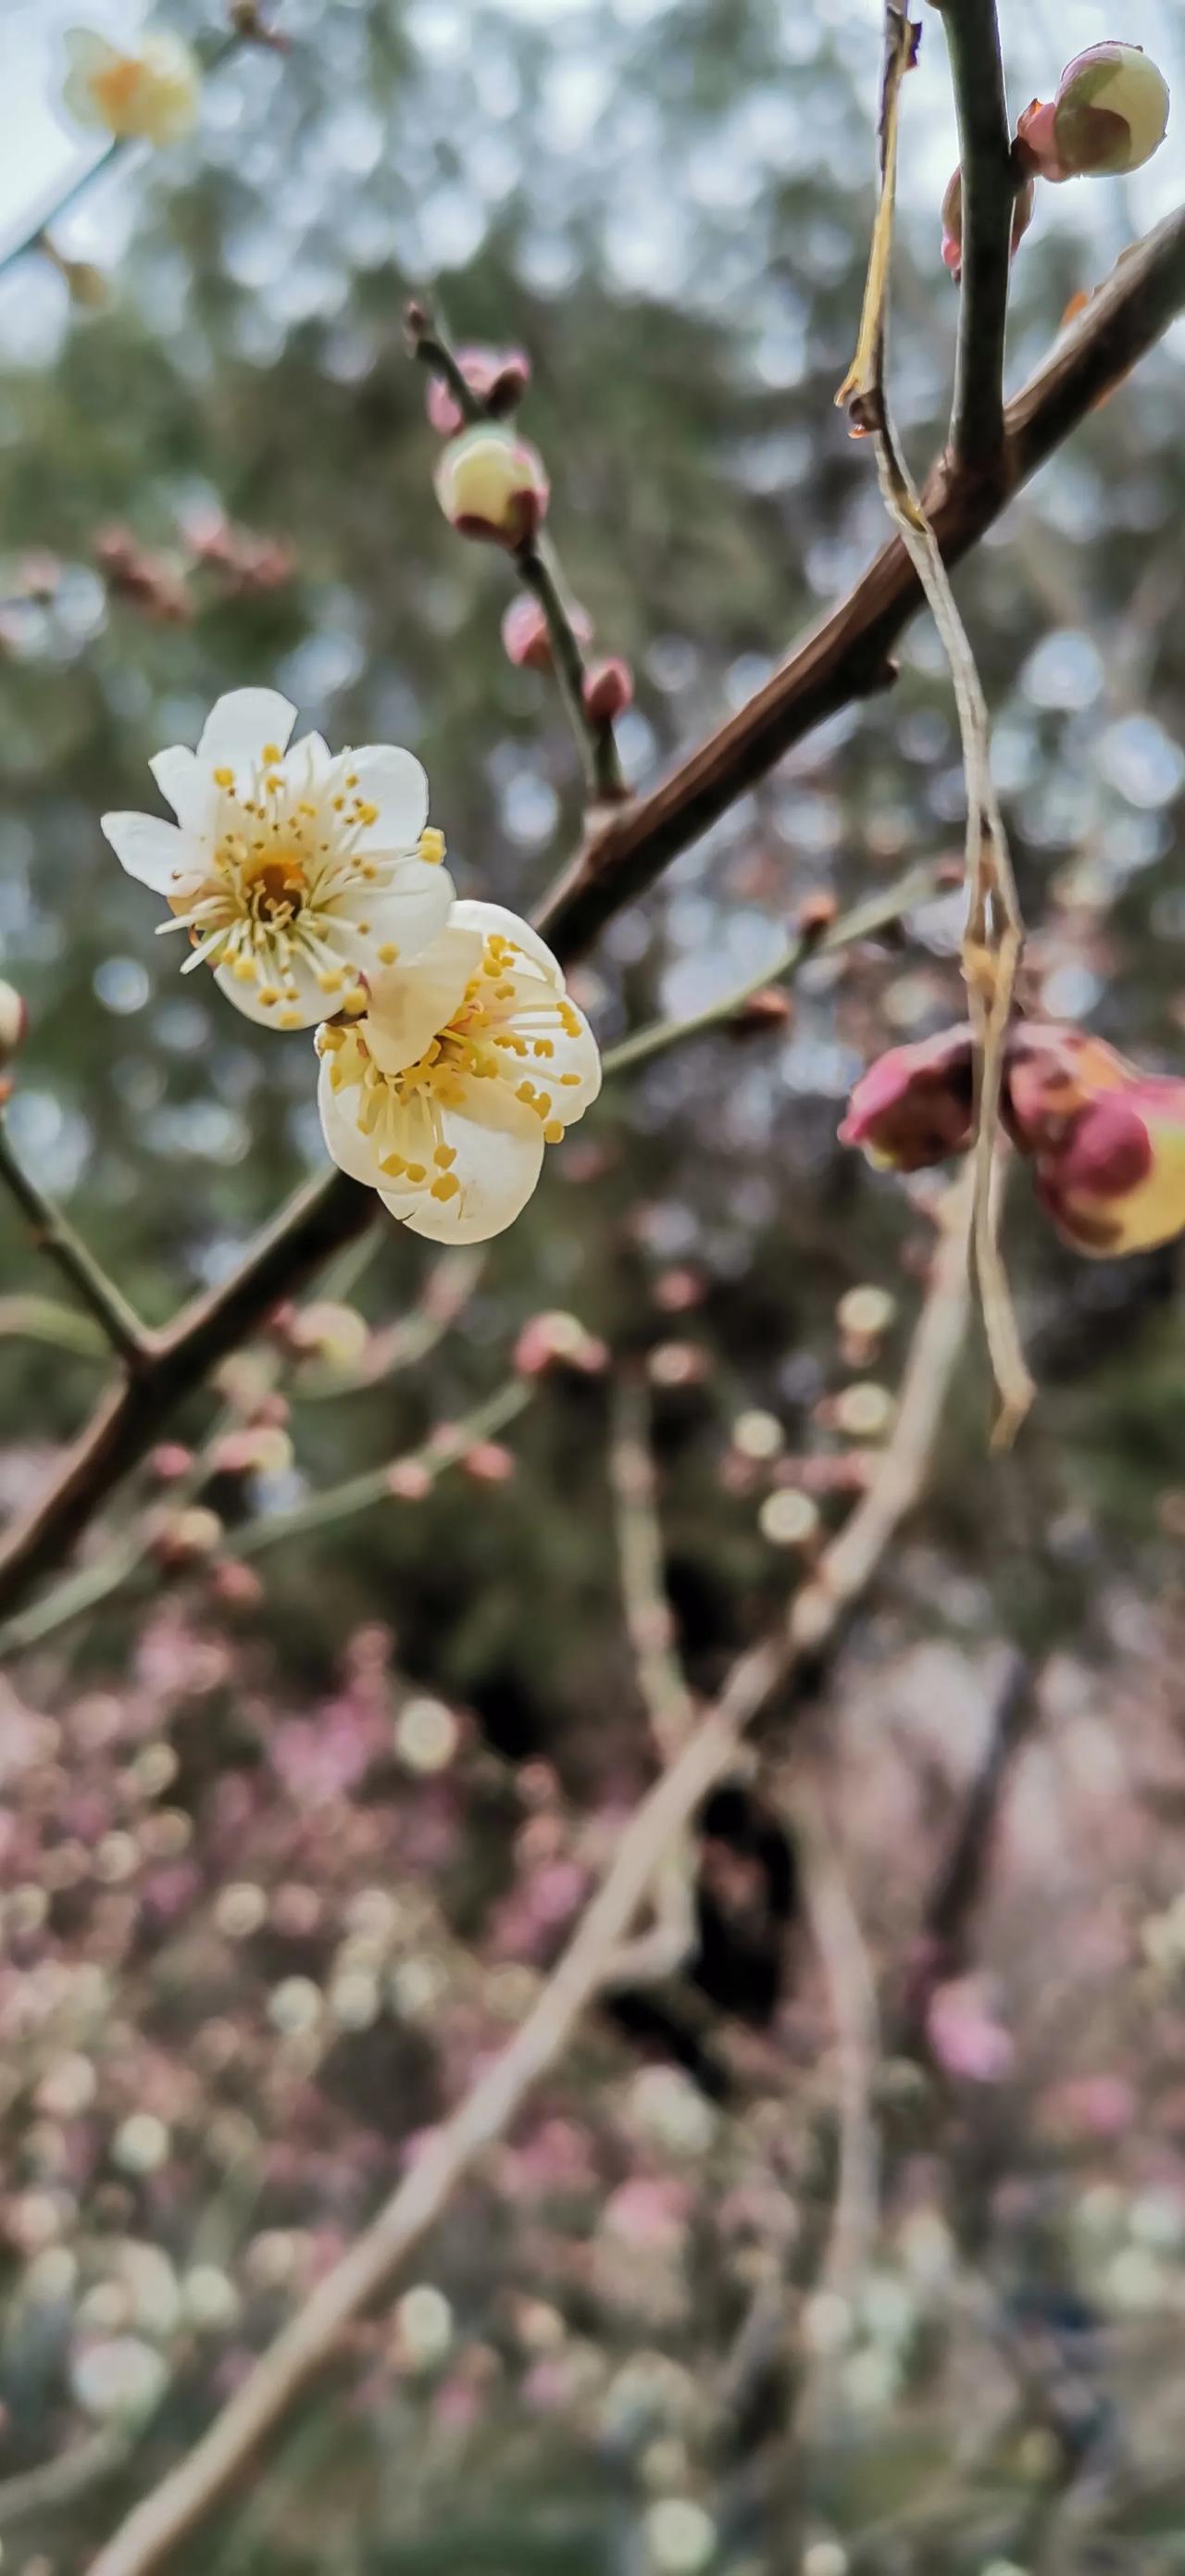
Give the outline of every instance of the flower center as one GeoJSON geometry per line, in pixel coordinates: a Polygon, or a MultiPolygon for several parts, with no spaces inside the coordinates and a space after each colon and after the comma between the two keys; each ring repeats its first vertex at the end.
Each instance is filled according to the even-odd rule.
{"type": "Polygon", "coordinates": [[[244,869],[240,881],[244,903],[252,917],[269,926],[283,926],[299,915],[307,890],[307,875],[299,855],[293,850],[272,851],[244,869]]]}
{"type": "Polygon", "coordinates": [[[95,76],[91,84],[93,92],[108,113],[117,113],[130,105],[140,85],[142,68],[138,59],[132,56],[123,56],[95,76]]]}

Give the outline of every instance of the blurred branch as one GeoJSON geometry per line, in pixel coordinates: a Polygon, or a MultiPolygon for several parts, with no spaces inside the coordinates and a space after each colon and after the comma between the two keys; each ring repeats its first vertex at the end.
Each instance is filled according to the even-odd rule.
{"type": "Polygon", "coordinates": [[[14,1294],[0,1299],[0,1339],[23,1339],[41,1342],[82,1357],[103,1359],[107,1354],[109,1345],[106,1333],[88,1317],[33,1294],[14,1294]]]}
{"type": "Polygon", "coordinates": [[[797,1844],[804,1861],[803,1893],[807,1919],[827,1985],[839,2064],[838,2104],[839,2134],[838,2182],[828,2241],[814,2287],[851,2297],[867,2263],[876,2232],[879,2180],[879,2148],[872,2107],[880,2045],[876,1988],[868,1954],[836,1849],[813,1803],[805,1808],[797,1791],[788,1804],[797,1844]]]}
{"type": "MultiPolygon", "coordinates": [[[[255,1556],[276,1542],[328,1526],[393,1497],[392,1477],[402,1468],[422,1469],[428,1487],[480,1440],[506,1427],[524,1409],[536,1390],[516,1380],[500,1389],[456,1423],[440,1427],[423,1442],[391,1462],[330,1487],[288,1510],[247,1519],[231,1532],[212,1564],[255,1556]]],[[[0,1625],[0,1654],[28,1650],[125,1587],[151,1559],[160,1524],[160,1511],[153,1511],[91,1566],[86,1566],[31,1607],[0,1625]]],[[[191,1472],[169,1490],[168,1507],[174,1510],[200,1493],[213,1469],[217,1435],[205,1445],[191,1472]]]]}
{"type": "Polygon", "coordinates": [[[308,1365],[298,1373],[290,1391],[297,1401],[323,1401],[365,1391],[415,1365],[428,1356],[464,1312],[484,1271],[488,1246],[447,1251],[427,1272],[421,1293],[406,1314],[388,1326],[370,1333],[365,1358],[353,1369],[308,1365]]]}
{"type": "Polygon", "coordinates": [[[92,2564],[89,2576],[156,2576],[244,2473],[293,2403],[332,2359],[345,2327],[388,2290],[398,2268],[443,2211],[456,2188],[493,2142],[505,2134],[538,2079],[554,2064],[590,2004],[602,1991],[671,1843],[685,1831],[701,1800],[734,1761],[738,1744],[752,1720],[837,1638],[849,1609],[872,1582],[899,1527],[922,1495],[966,1326],[968,1197],[964,1180],[954,1192],[903,1379],[897,1421],[874,1481],[795,1599],[780,1630],[736,1662],[718,1699],[701,1714],[624,1827],[604,1879],[525,2019],[458,2106],[427,2138],[416,2161],[350,2249],[325,2275],[185,2458],[137,2506],[92,2564]]]}
{"type": "MultiPolygon", "coordinates": [[[[891,681],[890,651],[924,600],[921,582],[899,535],[885,545],[856,585],[752,700],[652,790],[593,831],[541,906],[539,923],[565,960],[582,954],[607,921],[646,892],[663,870],[820,722],[891,681]]],[[[922,494],[922,505],[946,564],[959,561],[1000,514],[1007,496],[1030,477],[1158,339],[1185,306],[1185,211],[1181,209],[1130,249],[1005,412],[1005,465],[996,490],[944,457],[934,467],[922,494]]]]}
{"type": "MultiPolygon", "coordinates": [[[[647,1711],[655,1749],[662,1763],[671,1763],[694,1725],[696,1708],[675,1648],[673,1619],[667,1595],[655,1465],[645,1385],[625,1373],[615,1381],[609,1463],[623,1604],[640,1696],[647,1711]]],[[[672,1838],[654,1879],[654,1925],[635,1940],[625,1942],[606,1972],[606,1983],[637,1984],[673,1975],[686,1960],[695,1943],[694,1858],[689,1826],[672,1838]]]]}
{"type": "Polygon", "coordinates": [[[28,1221],[33,1245],[53,1263],[102,1332],[109,1347],[133,1371],[141,1365],[149,1350],[149,1337],[134,1311],[57,1208],[47,1199],[21,1165],[12,1148],[5,1121],[0,1116],[0,1179],[28,1221]]]}
{"type": "Polygon", "coordinates": [[[915,867],[893,885],[872,896],[821,931],[797,933],[770,965],[699,1012],[677,1020],[657,1022],[634,1032],[606,1051],[602,1063],[607,1074],[625,1070],[667,1051],[671,1047],[744,1017],[745,1007],[759,993],[792,980],[809,958],[838,952],[900,920],[904,914],[934,895],[940,883],[940,871],[933,866],[915,867]]]}
{"type": "MultiPolygon", "coordinates": [[[[664,868],[816,724],[887,679],[886,656],[925,595],[900,536],[883,548],[857,586],[753,700],[645,798],[597,829],[543,907],[540,921],[566,960],[581,954],[608,920],[646,891],[664,868]]],[[[335,1172],[310,1184],[247,1257],[236,1281],[186,1311],[154,1347],[163,1356],[130,1387],[109,1393],[40,1504],[0,1544],[0,1609],[7,1608],[68,1549],[115,1484],[150,1443],[167,1411],[200,1384],[208,1368],[252,1332],[270,1307],[367,1226],[377,1214],[368,1194],[335,1172]]],[[[1026,480],[1159,338],[1185,305],[1185,216],[1182,209],[1123,254],[1114,271],[1006,412],[1008,489],[1026,480]]],[[[1000,498],[941,460],[922,494],[923,507],[945,562],[958,560],[999,514],[1000,498]]]]}
{"type": "Polygon", "coordinates": [[[399,1468],[421,1468],[429,1482],[460,1460],[479,1442],[506,1428],[531,1403],[536,1387],[516,1378],[501,1387],[456,1422],[439,1427],[420,1444],[397,1459],[333,1485],[289,1509],[248,1520],[232,1532],[224,1554],[236,1559],[253,1557],[281,1541],[318,1531],[393,1498],[392,1478],[399,1468]]]}
{"type": "Polygon", "coordinates": [[[995,0],[935,0],[946,33],[959,132],[962,179],[962,274],[955,385],[950,432],[951,451],[957,467],[998,487],[1005,470],[1006,454],[1002,387],[1012,219],[1018,180],[1013,161],[995,0]]]}
{"type": "Polygon", "coordinates": [[[998,1241],[997,1145],[1003,1057],[1024,933],[1006,831],[991,777],[988,710],[972,650],[955,601],[939,545],[915,487],[890,417],[885,375],[897,143],[902,83],[915,62],[919,29],[893,0],[886,0],[884,64],[879,119],[881,185],[857,358],[835,399],[848,402],[853,424],[874,439],[880,489],[931,610],[948,661],[957,710],[965,781],[967,918],[960,956],[975,1038],[977,1071],[974,1248],[984,1322],[1002,1407],[996,1442],[1010,1441],[1031,1403],[1035,1389],[1023,1356],[998,1241]]]}
{"type": "MultiPolygon", "coordinates": [[[[544,533],[513,550],[511,559],[523,587],[535,598],[545,619],[555,674],[581,760],[590,801],[619,805],[629,793],[620,763],[612,721],[591,717],[583,699],[587,665],[568,605],[567,587],[555,547],[544,533]]],[[[471,386],[438,317],[417,297],[408,306],[405,315],[412,355],[444,382],[467,425],[500,417],[500,413],[471,386]]]]}
{"type": "Polygon", "coordinates": [[[974,1920],[985,1893],[994,1856],[1001,1808],[1015,1757],[1027,1739],[1034,1721],[1034,1672],[1028,1658],[1013,1651],[993,1700],[985,1749],[968,1788],[954,1833],[936,1874],[913,1951],[892,2043],[895,2054],[927,2055],[926,2026],[930,2001],[936,1987],[966,1970],[971,1953],[974,1920]]]}

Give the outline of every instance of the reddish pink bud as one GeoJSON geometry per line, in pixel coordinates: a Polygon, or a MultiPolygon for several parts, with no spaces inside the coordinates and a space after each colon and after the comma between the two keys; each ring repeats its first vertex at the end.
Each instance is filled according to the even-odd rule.
{"type": "MultiPolygon", "coordinates": [[[[498,417],[513,409],[530,380],[530,361],[522,350],[499,351],[487,346],[467,345],[456,352],[461,372],[472,393],[498,417]]],[[[453,392],[442,378],[433,375],[427,388],[426,407],[430,424],[441,436],[450,437],[464,426],[464,416],[453,392]]]]}
{"type": "MultiPolygon", "coordinates": [[[[943,228],[941,256],[957,284],[962,280],[962,191],[961,166],[957,166],[942,199],[941,214],[943,228]]],[[[1010,236],[1010,258],[1014,256],[1032,220],[1035,201],[1035,188],[1032,176],[1026,176],[1015,195],[1010,236]]]]}
{"type": "Polygon", "coordinates": [[[1170,101],[1164,77],[1139,46],[1110,39],[1086,49],[1064,67],[1052,105],[1034,101],[1018,121],[1017,140],[1022,165],[1033,175],[1059,182],[1075,176],[1126,174],[1144,165],[1160,145],[1166,131],[1170,101]]]}
{"type": "Polygon", "coordinates": [[[450,440],[439,461],[434,479],[437,498],[445,515],[460,534],[504,545],[512,550],[531,542],[546,514],[549,497],[548,477],[538,450],[498,423],[480,423],[450,440]]]}
{"type": "Polygon", "coordinates": [[[597,723],[612,723],[631,705],[634,692],[633,676],[628,664],[619,657],[612,657],[594,665],[585,676],[582,692],[585,709],[591,720],[597,723]]]}
{"type": "Polygon", "coordinates": [[[409,1457],[392,1463],[387,1475],[388,1490],[394,1498],[410,1502],[421,1501],[430,1492],[433,1480],[430,1472],[420,1459],[409,1457]]]}
{"type": "MultiPolygon", "coordinates": [[[[502,621],[501,633],[504,650],[512,664],[546,672],[552,668],[551,644],[545,616],[537,601],[528,594],[511,601],[502,621]]],[[[593,629],[586,612],[578,604],[568,602],[567,611],[572,630],[582,644],[591,640],[593,629]]]]}
{"type": "Polygon", "coordinates": [[[1071,1027],[1034,1023],[1020,1026],[1009,1048],[1004,1113],[1018,1148],[1032,1159],[1039,1198],[1066,1240],[1083,1253],[1104,1258],[1152,1248],[1185,1232],[1185,1080],[1142,1073],[1099,1039],[1071,1027]]]}
{"type": "Polygon", "coordinates": [[[726,1033],[736,1037],[743,1037],[773,1028],[787,1026],[793,1017],[793,1006],[788,995],[777,987],[765,987],[748,996],[744,1003],[737,1008],[725,1024],[726,1033]]]}
{"type": "Polygon", "coordinates": [[[232,1608],[251,1608],[263,1599],[263,1584],[254,1569],[244,1563],[227,1559],[213,1569],[210,1587],[213,1597],[222,1605],[232,1608]]]}
{"type": "Polygon", "coordinates": [[[0,1069],[6,1067],[22,1045],[28,1029],[28,1012],[24,999],[10,983],[0,979],[0,1069]]]}
{"type": "Polygon", "coordinates": [[[576,1316],[563,1310],[550,1310],[530,1318],[520,1332],[515,1346],[514,1363],[518,1374],[527,1377],[539,1376],[555,1366],[570,1368],[583,1375],[599,1375],[607,1364],[608,1355],[604,1342],[589,1333],[576,1316]]]}
{"type": "Polygon", "coordinates": [[[150,1471],[158,1482],[165,1484],[177,1481],[188,1473],[193,1464],[193,1452],[183,1444],[176,1442],[165,1442],[157,1445],[150,1454],[149,1463],[150,1471]]]}
{"type": "Polygon", "coordinates": [[[501,1485],[513,1478],[516,1463],[512,1452],[502,1444],[492,1440],[485,1440],[477,1443],[466,1453],[462,1463],[464,1471],[472,1481],[484,1484],[501,1485]]]}
{"type": "Polygon", "coordinates": [[[841,1143],[861,1146],[876,1166],[910,1172],[931,1166],[969,1148],[973,1134],[973,1044],[970,1028],[961,1025],[921,1042],[892,1049],[873,1064],[853,1089],[846,1118],[838,1131],[841,1143]]]}

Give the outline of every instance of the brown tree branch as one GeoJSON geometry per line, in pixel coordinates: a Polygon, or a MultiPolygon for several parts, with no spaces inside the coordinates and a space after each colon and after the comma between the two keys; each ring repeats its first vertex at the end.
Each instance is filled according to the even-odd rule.
{"type": "Polygon", "coordinates": [[[936,1986],[965,1972],[971,1955],[975,1919],[985,1893],[995,1851],[1001,1808],[1015,1758],[1030,1734],[1035,1717],[1033,1668],[1026,1656],[1012,1652],[992,1704],[985,1748],[967,1789],[953,1833],[935,1875],[904,1982],[891,2044],[895,2054],[928,2056],[926,2028],[929,2005],[936,1986]]]}
{"type": "Polygon", "coordinates": [[[557,2060],[584,2012],[612,1977],[625,1939],[670,1846],[735,1758],[737,1743],[756,1715],[835,1639],[849,1610],[873,1580],[894,1535],[923,1492],[967,1321],[967,1241],[970,1207],[965,1181],[956,1190],[902,1383],[897,1423],[873,1483],[797,1597],[781,1630],[738,1659],[719,1698],[698,1719],[625,1826],[606,1875],[528,2014],[349,2250],[326,2274],[189,2453],[136,2508],[91,2565],[90,2576],[155,2576],[225,2498],[297,2398],[331,2361],[344,2328],[385,2293],[402,2262],[427,2232],[482,2153],[510,2127],[535,2083],[557,2060]]]}
{"type": "Polygon", "coordinates": [[[1013,163],[995,0],[934,0],[942,15],[948,47],[959,131],[962,184],[962,282],[950,448],[956,466],[970,477],[984,477],[990,489],[1004,484],[1006,457],[1002,386],[1012,218],[1018,179],[1013,163]]]}
{"type": "MultiPolygon", "coordinates": [[[[923,600],[920,584],[899,537],[883,547],[858,584],[751,702],[645,797],[595,832],[542,907],[539,921],[566,960],[582,954],[610,918],[644,893],[666,867],[819,722],[885,682],[889,652],[923,600]]],[[[0,1543],[0,1611],[14,1606],[34,1579],[60,1558],[118,1481],[148,1448],[168,1410],[200,1383],[206,1369],[254,1329],[273,1302],[287,1295],[376,1214],[365,1193],[335,1173],[302,1194],[230,1283],[183,1314],[162,1341],[168,1362],[142,1371],[134,1388],[109,1392],[40,1504],[0,1543]]],[[[1133,245],[1006,412],[1005,486],[1009,490],[1028,479],[1161,336],[1185,305],[1185,208],[1133,245]]],[[[957,562],[998,515],[1001,501],[943,459],[932,473],[922,498],[945,561],[957,562]]]]}
{"type": "MultiPolygon", "coordinates": [[[[661,872],[818,724],[890,680],[889,654],[922,602],[921,587],[901,540],[886,544],[851,591],[750,702],[651,791],[595,831],[539,909],[538,922],[564,958],[579,956],[616,912],[648,891],[661,872]]],[[[948,566],[960,560],[998,517],[1007,497],[1041,467],[1098,402],[1158,340],[1185,306],[1185,212],[1182,208],[1123,254],[1111,275],[1005,411],[1005,456],[1000,489],[992,491],[942,458],[922,491],[922,503],[948,566]]]]}

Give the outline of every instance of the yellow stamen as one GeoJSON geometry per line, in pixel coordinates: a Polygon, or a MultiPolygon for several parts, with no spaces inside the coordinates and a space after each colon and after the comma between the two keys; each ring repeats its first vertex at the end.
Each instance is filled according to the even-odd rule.
{"type": "Polygon", "coordinates": [[[422,860],[433,865],[441,863],[445,857],[446,848],[445,835],[436,827],[426,827],[419,837],[418,854],[422,860]]]}

